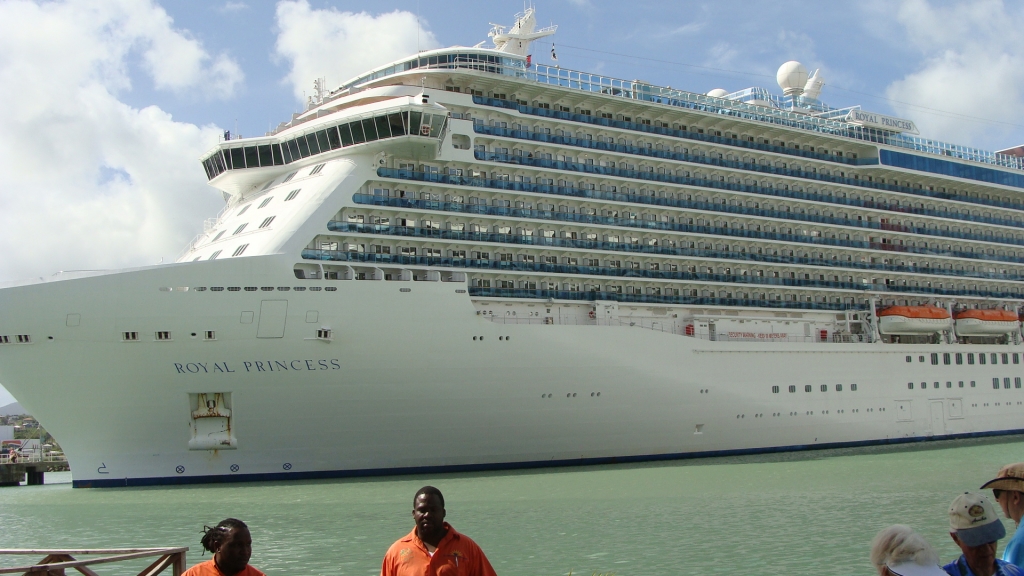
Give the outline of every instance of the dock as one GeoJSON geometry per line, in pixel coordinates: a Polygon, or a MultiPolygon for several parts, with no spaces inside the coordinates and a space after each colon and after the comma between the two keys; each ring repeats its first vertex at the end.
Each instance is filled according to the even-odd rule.
{"type": "Polygon", "coordinates": [[[14,461],[7,455],[0,456],[0,487],[19,486],[23,482],[29,486],[44,484],[45,473],[49,471],[65,471],[69,469],[66,458],[63,454],[51,453],[46,453],[42,455],[28,455],[18,458],[14,461]]]}

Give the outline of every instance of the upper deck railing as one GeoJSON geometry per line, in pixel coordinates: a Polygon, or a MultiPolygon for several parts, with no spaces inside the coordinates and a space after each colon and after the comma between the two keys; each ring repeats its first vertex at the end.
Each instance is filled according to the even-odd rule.
{"type": "Polygon", "coordinates": [[[855,139],[966,160],[1016,169],[1024,171],[1024,159],[974,148],[854,125],[844,122],[791,111],[756,105],[633,81],[629,81],[541,64],[536,64],[533,69],[518,70],[526,79],[555,86],[703,111],[746,120],[750,120],[855,139]]]}
{"type": "Polygon", "coordinates": [[[381,78],[414,70],[440,70],[465,69],[514,77],[536,82],[575,90],[663,104],[731,117],[849,138],[1024,171],[1024,159],[970,147],[860,126],[834,119],[659,86],[637,81],[626,80],[542,64],[533,64],[527,69],[524,59],[491,51],[459,48],[429,53],[377,69],[344,85],[329,96],[335,98],[381,78]]]}

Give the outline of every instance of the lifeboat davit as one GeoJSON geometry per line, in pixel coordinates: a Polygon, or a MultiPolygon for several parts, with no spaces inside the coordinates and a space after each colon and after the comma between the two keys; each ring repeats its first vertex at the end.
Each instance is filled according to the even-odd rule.
{"type": "Polygon", "coordinates": [[[953,329],[953,320],[949,312],[945,309],[932,306],[892,306],[878,311],[879,323],[879,330],[882,334],[891,335],[914,335],[939,333],[953,329]]]}
{"type": "Polygon", "coordinates": [[[1019,322],[1017,313],[998,309],[970,309],[955,313],[955,325],[957,336],[983,336],[1002,335],[1019,330],[1019,322]]]}

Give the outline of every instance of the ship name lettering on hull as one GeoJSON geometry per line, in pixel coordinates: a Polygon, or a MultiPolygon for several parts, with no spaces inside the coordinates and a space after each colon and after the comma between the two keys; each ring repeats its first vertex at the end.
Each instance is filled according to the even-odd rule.
{"type": "MultiPolygon", "coordinates": [[[[311,371],[336,370],[341,368],[339,359],[329,359],[309,360],[296,360],[243,361],[241,367],[244,372],[256,373],[265,372],[277,372],[290,371],[294,372],[311,371]]],[[[234,373],[239,371],[231,368],[227,362],[198,362],[180,363],[176,362],[172,364],[177,374],[195,374],[234,373]]]]}

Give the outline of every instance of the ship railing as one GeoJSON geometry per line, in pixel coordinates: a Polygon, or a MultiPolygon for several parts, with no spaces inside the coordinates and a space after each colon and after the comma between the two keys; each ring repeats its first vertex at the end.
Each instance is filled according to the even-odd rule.
{"type": "MultiPolygon", "coordinates": [[[[690,202],[650,195],[628,194],[598,189],[593,190],[573,187],[418,172],[398,169],[380,168],[377,176],[412,181],[548,194],[592,199],[633,202],[655,206],[687,207],[690,202]]],[[[721,235],[757,239],[773,239],[807,244],[879,249],[929,255],[952,256],[977,260],[1019,262],[1024,260],[1016,257],[952,249],[936,249],[853,239],[831,238],[809,234],[789,234],[733,228],[722,228],[714,233],[721,235]]],[[[631,224],[619,223],[615,225],[682,231],[710,231],[710,226],[676,224],[651,220],[633,220],[631,224]]],[[[356,194],[356,202],[396,206],[406,203],[410,206],[420,201],[414,199],[356,194]]],[[[433,202],[434,209],[466,212],[485,211],[490,207],[482,205],[463,205],[460,209],[453,203],[433,202]]],[[[569,213],[555,212],[551,218],[562,220],[585,221],[592,220],[596,223],[600,217],[569,213]]],[[[720,182],[708,182],[710,187],[755,192],[758,187],[720,182]]],[[[802,218],[789,218],[831,226],[819,216],[802,214],[802,218]]],[[[981,240],[1014,245],[1018,240],[1001,239],[997,236],[981,236],[981,240]]],[[[734,206],[719,204],[713,211],[743,213],[734,206]]],[[[953,232],[948,234],[928,234],[937,238],[960,238],[953,232]]],[[[511,216],[514,209],[508,207],[511,216]]]]}
{"type": "MultiPolygon", "coordinates": [[[[987,200],[949,193],[909,187],[878,181],[834,175],[825,173],[791,169],[679,152],[579,138],[568,135],[551,134],[486,125],[481,122],[474,122],[474,131],[483,134],[585,148],[662,159],[674,160],[772,175],[787,176],[826,183],[841,184],[959,201],[982,205],[989,205],[1021,210],[1022,204],[987,200]]],[[[762,189],[759,193],[787,197],[793,197],[854,206],[892,210],[901,212],[1020,227],[1021,223],[1011,219],[989,218],[967,214],[959,214],[901,206],[892,206],[879,202],[810,193],[778,189],[762,189]]],[[[859,162],[865,165],[879,162],[863,159],[859,162]]],[[[681,132],[668,128],[659,128],[665,132],[681,132]]],[[[644,126],[649,133],[652,127],[644,126]]],[[[742,174],[746,176],[756,176],[756,174],[742,174]]],[[[704,186],[715,186],[712,184],[700,184],[704,186]]]]}
{"type": "MultiPolygon", "coordinates": [[[[743,290],[757,290],[763,288],[822,288],[837,289],[859,293],[880,292],[903,295],[977,296],[995,298],[1020,298],[1020,293],[1007,291],[1001,292],[986,290],[907,286],[870,282],[866,279],[859,281],[838,281],[814,279],[764,277],[751,275],[643,269],[571,264],[557,264],[520,260],[497,260],[459,257],[417,256],[383,253],[373,253],[328,249],[305,248],[301,253],[303,258],[310,260],[435,267],[456,268],[497,272],[539,272],[553,274],[568,274],[605,277],[619,281],[666,280],[711,282],[732,284],[743,290]]],[[[841,304],[836,300],[828,309],[845,309],[851,307],[853,303],[841,304]]],[[[665,296],[681,296],[666,293],[665,296]]],[[[653,292],[652,296],[661,295],[653,292]]]]}
{"type": "MultiPolygon", "coordinates": [[[[772,255],[741,251],[675,247],[624,242],[612,242],[572,238],[542,237],[537,235],[490,233],[392,225],[388,224],[367,224],[352,222],[330,221],[327,229],[337,232],[352,232],[382,235],[509,243],[513,244],[553,246],[657,254],[724,258],[757,262],[766,262],[886,271],[1005,280],[1024,280],[1024,275],[993,273],[981,271],[942,269],[936,267],[890,264],[874,262],[842,261],[808,257],[772,255]]],[[[568,215],[569,213],[541,210],[498,207],[447,202],[443,203],[411,200],[410,203],[423,207],[432,206],[436,209],[439,203],[444,211],[466,211],[461,209],[474,206],[479,209],[471,212],[504,215],[513,215],[518,218],[550,219],[554,215],[568,215]]],[[[594,216],[595,222],[615,225],[621,222],[647,222],[640,220],[594,216]]],[[[362,194],[355,194],[356,203],[364,203],[376,197],[362,194]]],[[[723,227],[703,226],[703,232],[710,233],[728,229],[723,227]]],[[[317,249],[314,245],[307,249],[317,249]]]]}
{"type": "Polygon", "coordinates": [[[772,343],[777,342],[826,344],[831,343],[861,343],[866,341],[862,335],[856,334],[830,334],[823,339],[818,335],[805,336],[781,333],[766,333],[732,332],[721,331],[714,334],[704,332],[692,334],[686,334],[686,336],[704,340],[726,342],[751,342],[772,343]]]}
{"type": "Polygon", "coordinates": [[[532,70],[521,74],[530,80],[549,85],[690,109],[722,115],[872,142],[944,156],[1020,170],[1024,169],[1024,159],[984,150],[855,125],[850,123],[752,104],[633,81],[624,80],[537,63],[532,70]]]}
{"type": "Polygon", "coordinates": [[[63,453],[57,452],[46,452],[41,455],[34,451],[30,452],[26,451],[13,458],[10,453],[4,454],[0,454],[0,464],[8,464],[17,463],[21,464],[36,463],[67,463],[67,458],[63,453]]]}
{"type": "Polygon", "coordinates": [[[185,571],[187,546],[175,548],[130,548],[108,549],[0,549],[0,556],[44,556],[39,562],[30,565],[11,567],[0,567],[0,574],[23,574],[27,576],[63,576],[66,569],[73,569],[85,576],[99,576],[91,567],[97,565],[151,558],[156,559],[137,574],[140,576],[155,576],[170,568],[172,576],[179,576],[185,571]],[[98,556],[93,558],[78,559],[83,556],[98,556]]]}
{"type": "MultiPolygon", "coordinates": [[[[777,189],[767,186],[756,184],[756,180],[747,178],[747,183],[737,181],[708,179],[701,176],[690,176],[688,170],[676,175],[667,171],[655,172],[653,166],[644,171],[595,165],[566,160],[553,160],[523,155],[481,151],[477,150],[475,158],[514,165],[536,167],[547,167],[602,176],[614,176],[656,182],[691,185],[728,190],[783,197],[806,198],[818,201],[833,203],[836,199],[810,191],[777,189]]],[[[896,226],[883,227],[880,222],[860,221],[845,218],[815,214],[804,214],[714,203],[710,209],[715,211],[764,216],[832,225],[841,225],[876,230],[890,230],[896,226]]],[[[906,228],[902,231],[942,238],[956,238],[1008,244],[1024,245],[1024,239],[1016,239],[1011,236],[992,234],[977,234],[922,227],[906,228]]],[[[668,199],[657,204],[684,205],[690,201],[668,199]]],[[[968,220],[951,213],[948,218],[968,220]]],[[[1011,221],[1009,225],[1021,227],[1021,223],[1011,221]]]]}
{"type": "Polygon", "coordinates": [[[680,335],[681,331],[674,318],[654,317],[642,317],[632,316],[628,318],[592,318],[570,315],[565,317],[528,317],[506,316],[487,316],[492,322],[502,324],[533,325],[567,325],[590,326],[616,326],[640,328],[680,335]]]}

